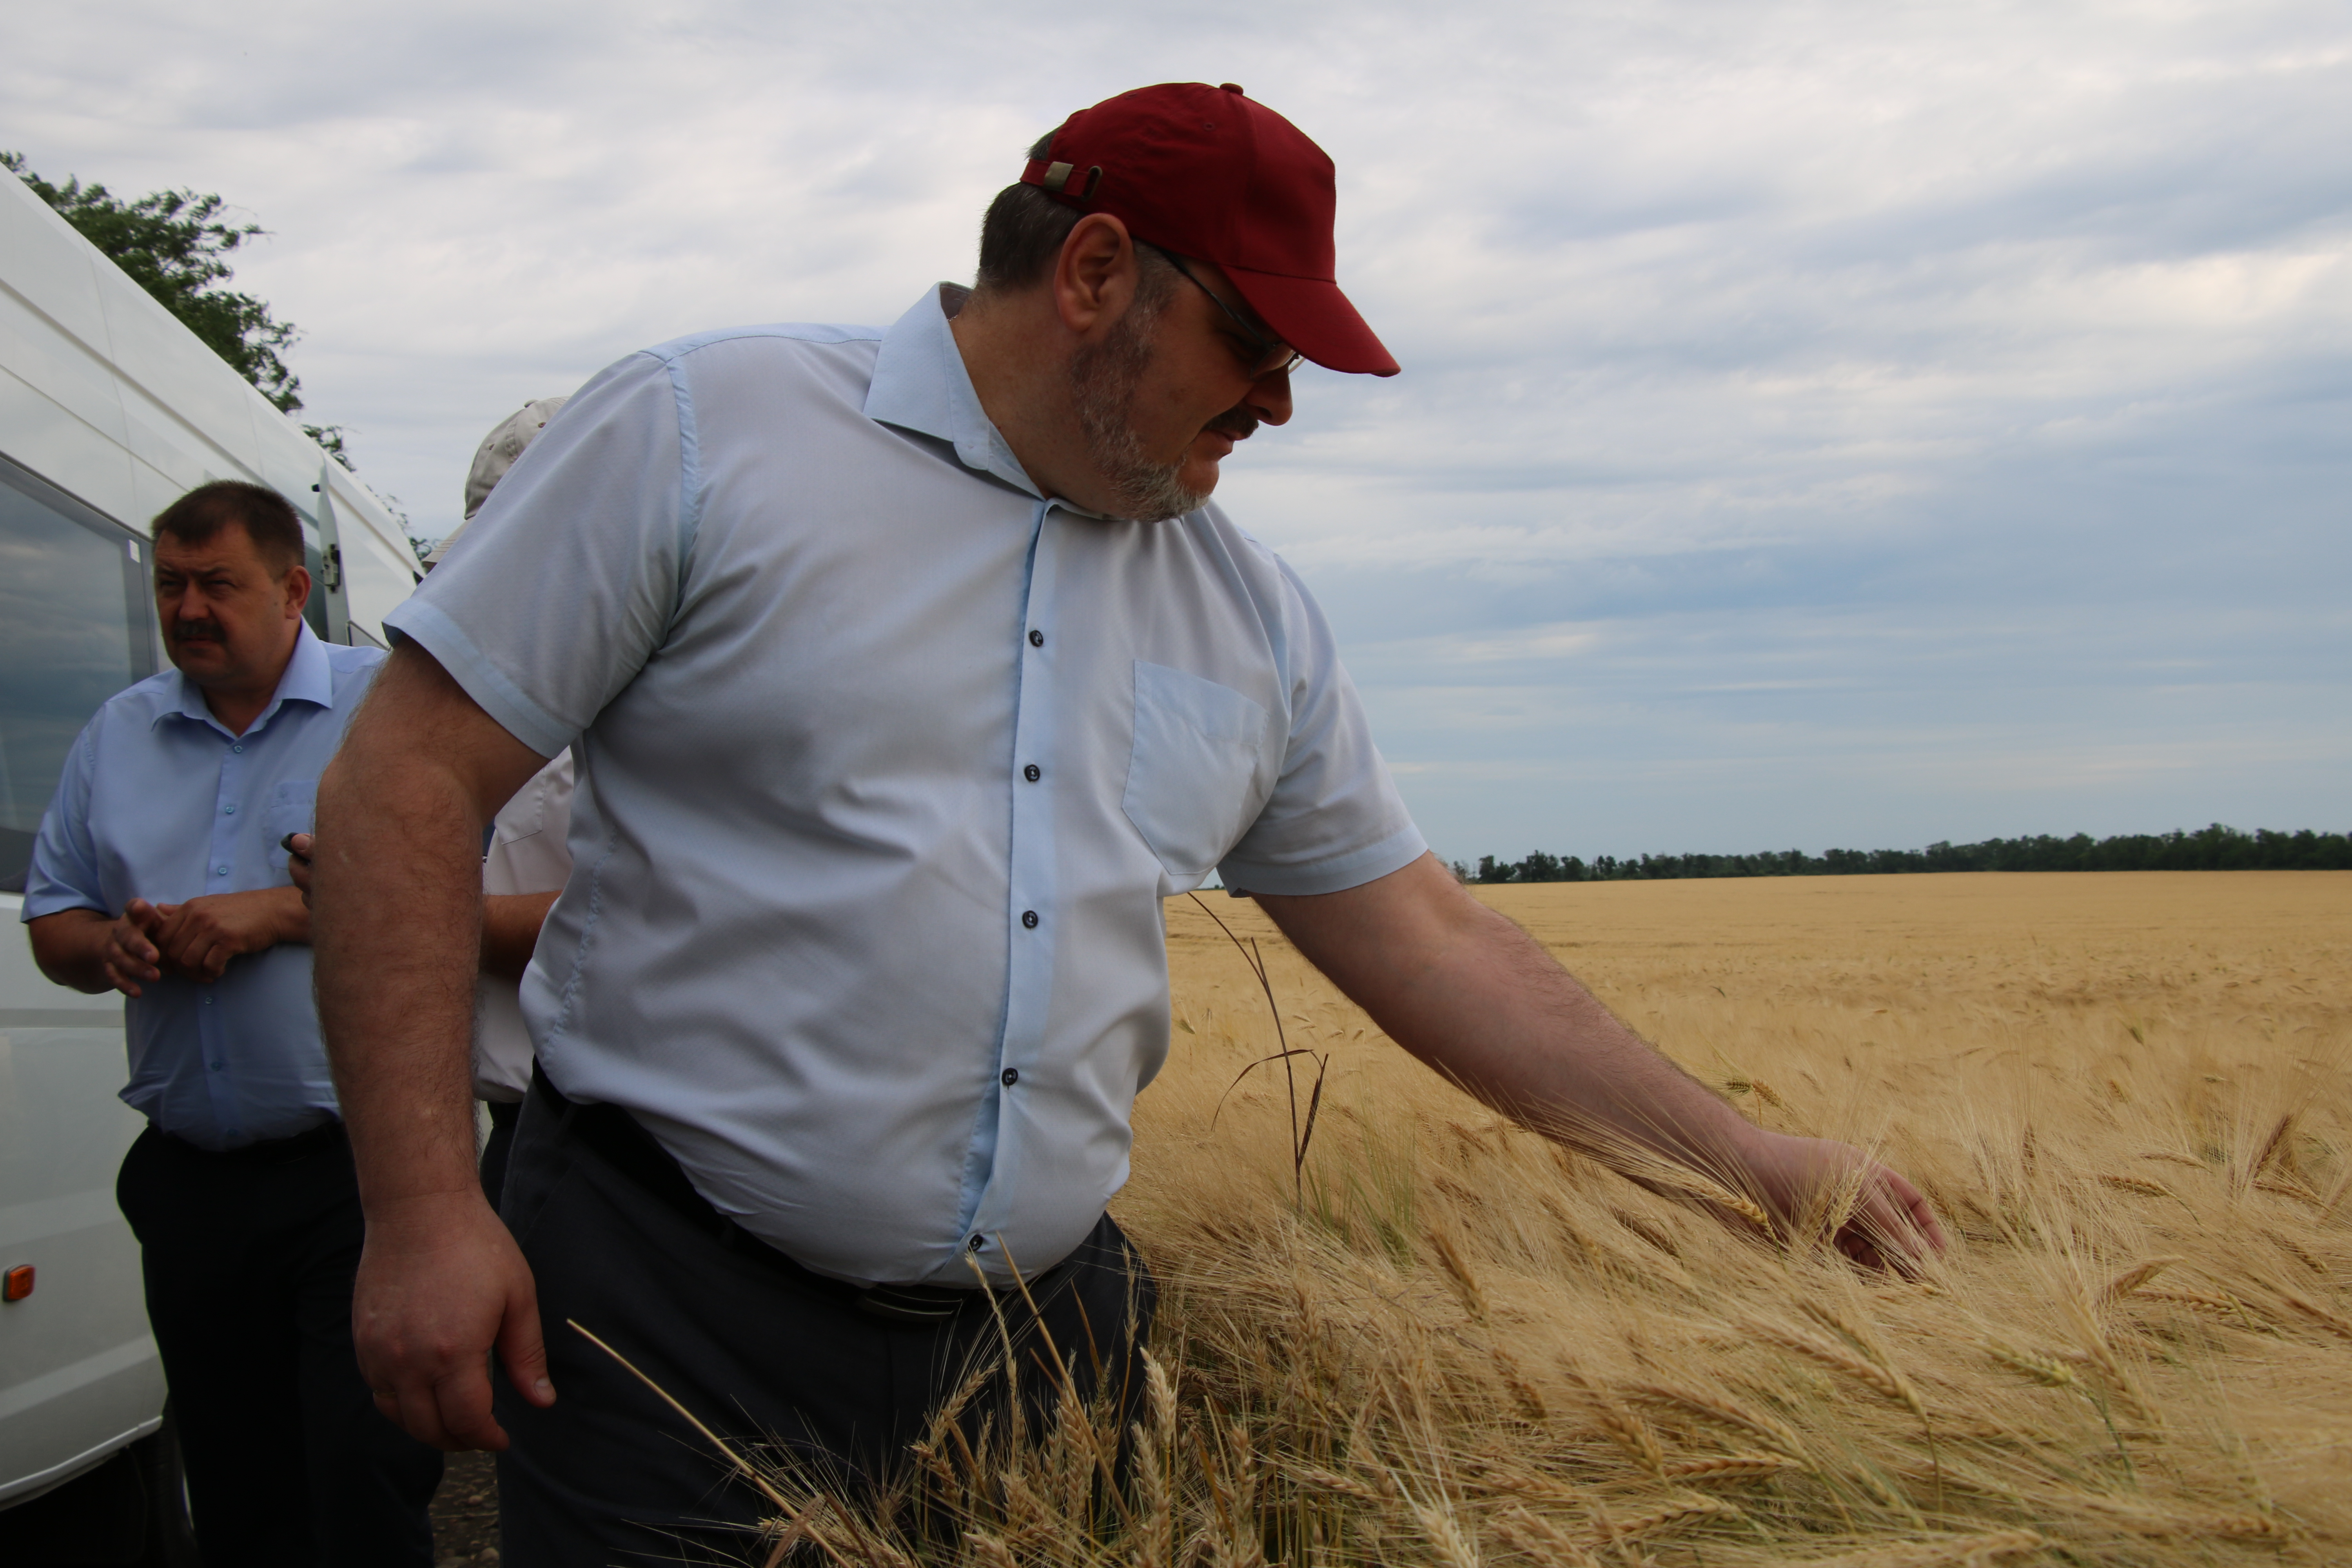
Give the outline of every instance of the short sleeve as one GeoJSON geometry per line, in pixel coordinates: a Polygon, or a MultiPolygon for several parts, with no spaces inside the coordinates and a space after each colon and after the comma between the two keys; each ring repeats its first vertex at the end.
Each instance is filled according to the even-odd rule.
{"type": "Polygon", "coordinates": [[[1335,639],[1319,608],[1286,565],[1282,569],[1283,664],[1291,713],[1281,772],[1267,804],[1220,866],[1221,878],[1229,889],[1278,895],[1306,895],[1339,891],[1385,877],[1419,858],[1427,848],[1373,742],[1359,695],[1338,656],[1335,639]]]}
{"type": "Polygon", "coordinates": [[[387,628],[423,646],[492,719],[542,757],[560,753],[633,679],[667,637],[692,542],[697,491],[690,409],[666,357],[643,353],[604,371],[567,404],[505,477],[455,546],[413,595],[385,617],[387,628]]]}
{"type": "Polygon", "coordinates": [[[103,710],[78,737],[36,837],[27,873],[21,918],[26,921],[71,909],[89,909],[113,915],[101,886],[100,867],[89,819],[97,729],[105,717],[103,710]]]}

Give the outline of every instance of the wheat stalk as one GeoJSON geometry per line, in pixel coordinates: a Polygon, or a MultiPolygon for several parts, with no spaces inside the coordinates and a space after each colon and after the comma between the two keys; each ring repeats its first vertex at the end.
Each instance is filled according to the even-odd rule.
{"type": "Polygon", "coordinates": [[[2137,1293],[2135,1300],[2186,1306],[2244,1321],[2249,1317],[2244,1305],[2232,1296],[2181,1289],[2142,1289],[2137,1293]]]}
{"type": "Polygon", "coordinates": [[[2217,1536],[2231,1539],[2274,1542],[2286,1540],[2290,1532],[2279,1521],[2263,1514],[2218,1510],[2201,1511],[2166,1509],[2147,1502],[2086,1493],[2074,1500],[2077,1505],[2137,1533],[2158,1536],[2217,1536]]]}
{"type": "Polygon", "coordinates": [[[2103,1173],[2095,1177],[2098,1182],[2112,1188],[2145,1195],[2169,1198],[2175,1195],[2161,1184],[2149,1179],[2119,1173],[2103,1173]]]}
{"type": "Polygon", "coordinates": [[[2251,1184],[2255,1190],[2289,1198],[2316,1209],[2326,1207],[2326,1201],[2319,1194],[2298,1184],[2273,1178],[2257,1178],[2251,1184]]]}
{"type": "Polygon", "coordinates": [[[1426,1504],[1408,1497],[1408,1506],[1423,1533],[1436,1550],[1437,1560],[1450,1568],[1479,1568],[1480,1560],[1475,1546],[1450,1508],[1439,1500],[1426,1504]]]}
{"type": "Polygon", "coordinates": [[[1800,1330],[1750,1318],[1742,1324],[1748,1334],[1812,1360],[1852,1379],[1923,1417],[1926,1412],[1917,1394],[1900,1373],[1800,1330]]]}
{"type": "Polygon", "coordinates": [[[1692,1493],[1630,1520],[1620,1521],[1596,1511],[1594,1531],[1583,1542],[1589,1548],[1598,1548],[1624,1543],[1703,1517],[1738,1515],[1740,1510],[1726,1501],[1692,1493]]]}
{"type": "Polygon", "coordinates": [[[1741,1428],[1771,1444],[1796,1462],[1802,1463],[1805,1445],[1792,1427],[1774,1416],[1723,1396],[1664,1384],[1642,1384],[1628,1386],[1625,1392],[1633,1398],[1680,1408],[1691,1414],[1741,1428]]]}
{"type": "Polygon", "coordinates": [[[2059,1388],[2077,1388],[2081,1385],[2070,1368],[2058,1359],[2021,1351],[1994,1340],[1986,1340],[1982,1346],[1992,1359],[2044,1386],[2059,1388]]]}
{"type": "Polygon", "coordinates": [[[2282,1289],[2279,1293],[2281,1300],[2290,1308],[2328,1331],[2342,1338],[2352,1340],[2352,1321],[2294,1291],[2282,1289]]]}
{"type": "Polygon", "coordinates": [[[2168,1267],[2182,1262],[2179,1257],[2163,1257],[2146,1260],[2114,1277],[2100,1291],[2098,1299],[2104,1304],[2130,1296],[2168,1267]]]}
{"type": "Polygon", "coordinates": [[[2015,1530],[1879,1547],[1828,1557],[1811,1558],[1788,1564],[1786,1568],[1973,1568],[2045,1545],[2045,1538],[2032,1530],[2015,1530]]]}
{"type": "Polygon", "coordinates": [[[1563,1568],[1599,1568],[1599,1563],[1581,1542],[1549,1520],[1522,1507],[1516,1507],[1504,1512],[1495,1522],[1495,1531],[1510,1548],[1541,1563],[1563,1568]]]}
{"type": "Polygon", "coordinates": [[[1752,1479],[1773,1475],[1796,1465],[1797,1461],[1782,1456],[1761,1454],[1738,1454],[1668,1463],[1663,1467],[1662,1477],[1667,1479],[1752,1479]]]}

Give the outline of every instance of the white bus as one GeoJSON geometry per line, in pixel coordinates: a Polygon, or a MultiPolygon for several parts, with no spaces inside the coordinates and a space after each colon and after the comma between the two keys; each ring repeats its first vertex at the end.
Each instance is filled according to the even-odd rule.
{"type": "MultiPolygon", "coordinates": [[[[18,180],[0,174],[0,914],[17,926],[30,847],[73,738],[107,697],[164,666],[146,564],[146,521],[190,487],[222,478],[260,482],[286,495],[306,517],[313,630],[331,641],[380,643],[383,616],[415,587],[417,567],[400,522],[303,433],[18,180]]],[[[165,1417],[165,1383],[144,1313],[137,1247],[114,1203],[115,1173],[142,1121],[115,1097],[127,1076],[121,997],[84,995],[49,984],[33,965],[26,939],[16,929],[0,940],[0,1559],[17,1568],[39,1562],[191,1562],[184,1498],[165,1417]]]]}

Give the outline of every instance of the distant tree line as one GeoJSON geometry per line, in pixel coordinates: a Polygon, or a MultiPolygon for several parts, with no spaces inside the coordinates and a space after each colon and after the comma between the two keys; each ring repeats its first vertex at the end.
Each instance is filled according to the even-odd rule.
{"type": "Polygon", "coordinates": [[[1958,845],[1940,841],[1915,850],[1830,849],[1816,857],[1796,849],[1742,855],[1684,854],[1621,858],[1603,855],[1591,861],[1536,851],[1514,864],[1482,856],[1475,868],[1457,860],[1452,868],[1463,880],[1483,884],[1948,872],[2272,869],[2352,869],[2352,836],[2313,832],[2243,831],[2217,823],[2199,831],[2105,837],[2038,836],[1958,845]]]}

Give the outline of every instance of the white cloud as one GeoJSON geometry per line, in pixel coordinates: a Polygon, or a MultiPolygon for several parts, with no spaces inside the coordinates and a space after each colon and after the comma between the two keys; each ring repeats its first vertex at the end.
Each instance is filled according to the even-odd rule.
{"type": "MultiPolygon", "coordinates": [[[[1931,716],[1895,734],[1916,756],[1981,755],[2071,812],[2060,779],[2177,776],[2130,727],[2179,639],[2232,668],[2276,668],[2285,647],[2349,671],[2352,637],[2327,601],[2347,570],[2345,416],[2352,401],[2352,17],[2337,4],[1810,4],[1195,5],[1180,10],[587,2],[531,15],[457,5],[142,4],[52,7],[14,29],[0,75],[0,145],[126,191],[180,184],[227,194],[275,231],[239,277],[310,333],[297,357],[313,416],[351,425],[362,469],[435,534],[451,526],[472,445],[501,416],[650,341],[739,320],[889,320],[935,278],[967,274],[977,214],[1032,137],[1072,108],[1150,79],[1239,79],[1326,144],[1341,172],[1341,278],[1408,367],[1390,383],[1307,374],[1294,426],[1263,432],[1233,460],[1223,500],[1321,587],[1403,761],[1423,731],[1386,669],[1399,647],[1464,676],[1454,710],[1519,715],[1505,726],[1554,760],[1467,752],[1500,806],[1414,795],[1433,820],[1590,819],[1511,769],[1593,764],[1571,726],[1593,706],[1656,718],[1612,732],[1681,769],[1727,765],[1742,789],[1608,806],[1682,847],[1660,800],[1723,832],[1778,840],[1796,819],[1828,837],[1907,790],[1927,813],[1964,802],[1892,769],[1844,790],[1757,736],[1790,724],[1774,693],[1813,692],[1830,731],[1874,718],[1847,670],[1940,694],[1937,664],[1904,656],[1903,628],[2002,624],[2038,678],[1952,656],[1984,690],[2091,692],[2066,743],[2122,761],[2086,775],[1931,716]],[[1672,625],[1696,651],[1672,689],[1617,657],[1672,625]],[[2138,664],[2116,663],[2068,628],[2146,620],[2138,664]]],[[[2193,815],[2340,822],[2340,776],[2227,763],[2266,752],[2219,708],[2172,707],[2173,744],[2209,755],[2193,815]]],[[[2341,677],[2266,709],[2278,746],[2345,701],[2341,677]]]]}

